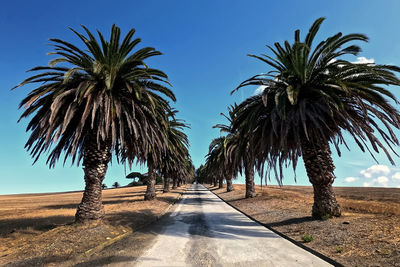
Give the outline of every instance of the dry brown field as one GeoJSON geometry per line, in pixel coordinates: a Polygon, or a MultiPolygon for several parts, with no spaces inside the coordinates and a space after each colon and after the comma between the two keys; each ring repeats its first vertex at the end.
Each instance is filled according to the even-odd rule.
{"type": "Polygon", "coordinates": [[[257,220],[267,225],[273,229],[334,260],[345,266],[400,266],[400,189],[390,188],[370,188],[338,187],[334,188],[338,201],[342,208],[342,216],[338,218],[333,218],[326,220],[314,220],[310,217],[313,200],[312,187],[306,186],[264,186],[261,192],[260,186],[256,187],[258,195],[252,199],[245,199],[245,185],[235,185],[235,191],[227,193],[225,188],[221,189],[209,186],[211,190],[233,206],[257,220]],[[304,234],[312,235],[313,241],[306,243],[302,240],[304,234]]]}
{"type": "Polygon", "coordinates": [[[106,217],[102,223],[83,226],[73,224],[75,211],[82,197],[82,192],[50,193],[40,194],[0,195],[0,266],[58,266],[62,263],[90,250],[120,235],[134,231],[156,220],[167,211],[170,206],[179,198],[185,187],[179,188],[163,195],[161,185],[157,185],[157,198],[152,201],[144,201],[145,186],[110,189],[103,190],[103,203],[105,207],[106,217]]]}

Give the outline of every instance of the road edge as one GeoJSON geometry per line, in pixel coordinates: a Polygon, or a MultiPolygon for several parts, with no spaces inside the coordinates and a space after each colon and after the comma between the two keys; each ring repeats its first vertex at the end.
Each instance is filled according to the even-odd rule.
{"type": "Polygon", "coordinates": [[[207,187],[203,185],[204,187],[228,205],[237,211],[241,213],[251,220],[257,223],[285,239],[297,246],[307,251],[317,257],[331,264],[336,267],[345,267],[344,265],[327,256],[322,254],[315,250],[306,246],[299,242],[280,232],[272,228],[267,224],[261,222],[256,219],[245,213],[228,202],[226,201],[207,187]]]}
{"type": "Polygon", "coordinates": [[[154,223],[158,221],[168,213],[172,206],[173,206],[181,199],[183,195],[188,189],[189,188],[185,188],[185,190],[167,207],[163,213],[157,216],[155,220],[141,226],[134,231],[130,229],[126,230],[124,233],[102,243],[93,248],[90,249],[82,254],[86,257],[90,257],[94,254],[97,253],[118,241],[142,229],[149,226],[149,225],[154,223]]]}

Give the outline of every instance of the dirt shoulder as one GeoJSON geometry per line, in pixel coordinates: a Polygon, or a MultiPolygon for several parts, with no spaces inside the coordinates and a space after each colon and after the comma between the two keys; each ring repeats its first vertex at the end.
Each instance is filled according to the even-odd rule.
{"type": "Polygon", "coordinates": [[[329,257],[346,266],[400,266],[400,189],[372,188],[335,188],[338,200],[342,207],[342,217],[325,220],[314,220],[310,217],[313,200],[312,187],[288,186],[280,188],[276,186],[261,187],[257,186],[257,197],[250,199],[245,199],[245,185],[235,185],[235,191],[227,193],[225,189],[209,188],[223,199],[241,211],[261,222],[266,224],[275,230],[329,257]],[[302,238],[304,234],[312,235],[313,240],[305,244],[302,238]]]}
{"type": "Polygon", "coordinates": [[[185,187],[179,188],[168,193],[162,193],[162,186],[157,185],[157,198],[152,201],[143,201],[145,186],[103,190],[103,201],[106,213],[106,219],[101,223],[83,226],[73,224],[76,208],[82,197],[82,192],[18,195],[0,196],[0,265],[11,266],[68,266],[89,260],[99,253],[102,245],[122,236],[135,236],[136,240],[149,239],[152,235],[138,236],[139,230],[151,223],[167,212],[168,208],[179,198],[185,187]]]}

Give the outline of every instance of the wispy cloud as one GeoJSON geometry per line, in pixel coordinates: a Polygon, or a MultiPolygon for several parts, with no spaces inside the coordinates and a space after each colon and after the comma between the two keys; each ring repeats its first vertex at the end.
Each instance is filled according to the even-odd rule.
{"type": "Polygon", "coordinates": [[[346,164],[357,167],[366,167],[369,165],[364,161],[346,161],[346,164]]]}

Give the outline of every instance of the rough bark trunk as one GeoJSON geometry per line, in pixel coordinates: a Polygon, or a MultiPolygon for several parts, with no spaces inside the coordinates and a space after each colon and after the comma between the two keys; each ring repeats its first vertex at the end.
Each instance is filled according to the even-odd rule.
{"type": "Polygon", "coordinates": [[[228,178],[226,179],[227,187],[227,192],[230,192],[234,190],[233,184],[232,182],[232,178],[228,178]]]}
{"type": "Polygon", "coordinates": [[[177,187],[177,179],[175,178],[173,178],[173,184],[172,189],[176,189],[177,187]]]}
{"type": "Polygon", "coordinates": [[[334,216],[339,217],[341,214],[340,207],[336,200],[336,198],[332,187],[335,177],[333,172],[335,168],[331,156],[330,146],[328,142],[321,142],[312,144],[306,140],[303,140],[301,144],[302,148],[302,154],[308,177],[314,188],[314,202],[312,210],[312,217],[319,219],[326,216],[334,216]]]}
{"type": "Polygon", "coordinates": [[[244,162],[245,172],[246,187],[246,191],[245,198],[251,198],[256,197],[255,185],[254,178],[254,167],[251,160],[248,159],[248,160],[244,162]]]}
{"type": "Polygon", "coordinates": [[[219,181],[219,189],[223,188],[223,178],[220,178],[219,181]]]}
{"type": "Polygon", "coordinates": [[[102,183],[105,177],[108,166],[111,156],[110,150],[112,146],[107,142],[102,142],[98,147],[96,135],[88,136],[85,142],[85,148],[83,161],[83,165],[85,184],[85,190],[81,202],[78,206],[75,216],[75,222],[84,223],[95,220],[99,220],[103,218],[105,213],[103,204],[102,203],[102,183]]]}
{"type": "Polygon", "coordinates": [[[165,177],[164,176],[164,180],[163,193],[165,193],[170,192],[170,179],[165,177]]]}
{"type": "Polygon", "coordinates": [[[218,182],[217,179],[218,178],[213,178],[214,187],[216,187],[218,182]]]}
{"type": "Polygon", "coordinates": [[[148,172],[147,185],[147,189],[144,198],[144,200],[153,200],[156,196],[156,192],[155,188],[156,180],[154,167],[153,163],[151,159],[148,159],[147,166],[148,164],[148,172]]]}

